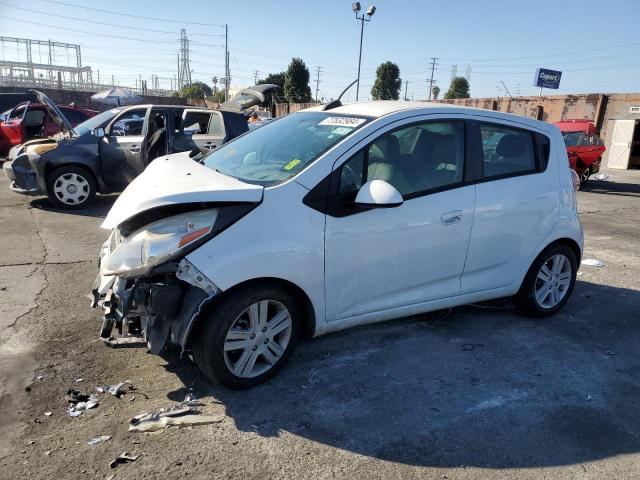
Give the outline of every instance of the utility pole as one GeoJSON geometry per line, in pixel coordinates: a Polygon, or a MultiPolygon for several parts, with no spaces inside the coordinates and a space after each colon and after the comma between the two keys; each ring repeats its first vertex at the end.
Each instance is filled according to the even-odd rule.
{"type": "Polygon", "coordinates": [[[228,101],[229,93],[229,62],[228,39],[228,24],[225,24],[225,101],[228,101]]]}
{"type": "Polygon", "coordinates": [[[432,62],[431,63],[431,73],[429,82],[429,86],[428,99],[430,102],[432,98],[432,91],[434,84],[434,80],[433,80],[435,68],[436,67],[438,58],[436,57],[431,57],[432,62]]]}
{"type": "Polygon", "coordinates": [[[257,85],[257,81],[259,72],[256,68],[253,72],[254,76],[254,85],[257,85]]]}
{"type": "Polygon", "coordinates": [[[408,80],[406,80],[405,83],[405,87],[404,100],[406,101],[408,100],[407,93],[408,84],[408,80]]]}
{"type": "Polygon", "coordinates": [[[320,79],[321,68],[323,67],[317,66],[316,69],[316,78],[315,83],[316,81],[315,98],[315,102],[318,103],[318,95],[320,79]]]}

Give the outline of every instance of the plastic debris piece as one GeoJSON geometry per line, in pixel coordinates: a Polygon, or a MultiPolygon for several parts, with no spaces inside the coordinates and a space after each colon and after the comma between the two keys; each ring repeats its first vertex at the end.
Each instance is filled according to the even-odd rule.
{"type": "Polygon", "coordinates": [[[43,375],[39,375],[36,377],[38,380],[42,380],[44,377],[43,375]]]}
{"type": "Polygon", "coordinates": [[[127,380],[112,386],[109,386],[108,391],[111,395],[115,396],[119,399],[121,395],[125,393],[127,389],[125,387],[126,385],[130,385],[132,383],[128,380],[127,380]]]}
{"type": "Polygon", "coordinates": [[[589,394],[588,394],[586,398],[587,401],[591,401],[593,397],[589,394]]]}
{"type": "Polygon", "coordinates": [[[50,412],[45,412],[44,415],[47,416],[51,416],[52,414],[52,412],[48,411],[50,412]]]}
{"type": "Polygon", "coordinates": [[[110,474],[112,475],[107,476],[105,480],[113,480],[115,478],[115,474],[110,474]]]}
{"type": "Polygon", "coordinates": [[[96,386],[95,389],[100,393],[104,393],[109,388],[106,386],[96,386]]]}
{"type": "Polygon", "coordinates": [[[596,259],[587,258],[582,260],[580,264],[590,266],[597,267],[603,267],[604,265],[605,264],[601,261],[596,259]]]}
{"type": "Polygon", "coordinates": [[[592,176],[593,179],[597,181],[605,181],[611,179],[611,175],[607,173],[603,172],[599,173],[596,173],[598,174],[592,176]]]}
{"type": "Polygon", "coordinates": [[[111,436],[107,435],[100,435],[102,436],[95,437],[91,439],[86,442],[88,446],[93,446],[111,439],[111,436]]]}
{"type": "Polygon", "coordinates": [[[82,378],[78,378],[74,381],[78,383],[85,381],[84,380],[83,378],[82,378]]]}
{"type": "Polygon", "coordinates": [[[139,457],[139,455],[131,455],[126,452],[124,452],[121,454],[114,460],[109,464],[110,468],[114,469],[115,468],[120,464],[129,463],[136,461],[139,457]]]}
{"type": "Polygon", "coordinates": [[[86,401],[81,401],[76,403],[70,402],[70,405],[68,407],[68,412],[70,416],[79,416],[83,410],[88,410],[94,408],[99,405],[98,400],[96,396],[92,394],[93,395],[89,395],[86,401]]]}
{"type": "Polygon", "coordinates": [[[73,389],[69,389],[66,394],[65,397],[68,403],[75,404],[82,402],[87,402],[91,396],[88,394],[82,394],[79,390],[73,389]]]}
{"type": "Polygon", "coordinates": [[[129,431],[150,432],[161,430],[169,426],[192,426],[219,423],[225,419],[221,416],[210,416],[195,414],[190,414],[186,415],[173,417],[166,416],[151,420],[146,420],[134,425],[129,425],[129,431]]]}
{"type": "Polygon", "coordinates": [[[224,420],[224,416],[205,416],[201,414],[199,407],[205,405],[194,394],[188,393],[183,401],[172,406],[159,409],[152,412],[144,413],[137,415],[130,420],[129,431],[135,431],[150,432],[163,429],[168,426],[188,426],[218,423],[224,420]]]}
{"type": "Polygon", "coordinates": [[[131,396],[131,398],[130,396],[129,401],[133,402],[135,399],[135,395],[131,396]]]}

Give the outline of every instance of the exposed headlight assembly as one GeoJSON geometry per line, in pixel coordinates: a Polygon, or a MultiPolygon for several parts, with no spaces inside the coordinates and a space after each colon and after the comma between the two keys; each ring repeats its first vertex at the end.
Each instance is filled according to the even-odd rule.
{"type": "Polygon", "coordinates": [[[144,275],[152,268],[176,257],[195,243],[212,233],[221,230],[245,214],[249,209],[237,209],[230,219],[229,212],[234,207],[222,207],[185,213],[162,219],[149,224],[131,233],[124,239],[115,228],[110,239],[105,245],[110,251],[102,256],[100,270],[101,275],[116,275],[126,277],[144,275]]]}

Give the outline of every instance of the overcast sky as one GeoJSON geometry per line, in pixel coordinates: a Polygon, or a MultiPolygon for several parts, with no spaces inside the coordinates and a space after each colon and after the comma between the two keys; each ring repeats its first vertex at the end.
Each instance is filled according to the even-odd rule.
{"type": "MultiPolygon", "coordinates": [[[[193,78],[210,83],[211,77],[224,75],[224,24],[228,24],[232,85],[243,86],[253,84],[254,69],[261,78],[268,73],[285,70],[292,56],[299,56],[305,61],[315,80],[315,67],[320,66],[320,96],[334,97],[356,77],[360,28],[351,9],[351,2],[339,0],[295,1],[162,1],[30,0],[0,0],[1,35],[81,44],[83,64],[93,67],[95,81],[99,69],[102,82],[114,76],[119,83],[134,85],[139,74],[148,81],[153,73],[161,77],[161,86],[169,87],[169,79],[176,74],[180,29],[185,27],[191,42],[191,65],[193,78]],[[119,12],[125,15],[102,12],[93,9],[119,12]]],[[[640,0],[578,1],[557,0],[519,1],[442,1],[376,0],[377,12],[365,27],[361,89],[361,99],[368,99],[377,64],[389,60],[399,64],[402,81],[408,80],[408,97],[426,99],[431,57],[438,57],[435,79],[443,92],[448,88],[453,64],[463,76],[469,69],[472,97],[505,95],[504,88],[497,83],[503,81],[512,94],[538,94],[532,80],[537,66],[563,71],[560,93],[603,92],[636,92],[640,90],[640,39],[637,34],[640,17],[640,0]]],[[[46,64],[46,53],[34,47],[34,62],[40,56],[46,64]]],[[[17,53],[4,51],[0,56],[8,58],[17,53]]],[[[58,57],[56,61],[64,64],[68,59],[58,57]]]]}

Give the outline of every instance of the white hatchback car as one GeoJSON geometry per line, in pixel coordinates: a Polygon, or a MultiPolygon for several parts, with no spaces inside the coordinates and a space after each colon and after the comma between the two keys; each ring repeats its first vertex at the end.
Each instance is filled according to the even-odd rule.
{"type": "Polygon", "coordinates": [[[562,134],[553,125],[517,116],[438,104],[385,101],[316,108],[288,115],[227,143],[197,163],[185,153],[157,159],[121,194],[101,226],[113,230],[102,249],[94,306],[101,305],[105,312],[101,337],[109,344],[127,343],[131,336],[141,336],[154,354],[173,343],[190,353],[205,375],[233,388],[246,388],[268,380],[283,364],[301,336],[313,337],[353,326],[513,295],[516,306],[526,315],[543,316],[555,313],[568,300],[574,285],[583,244],[583,232],[577,214],[575,193],[562,134]],[[110,335],[115,324],[122,335],[110,335]]]}

